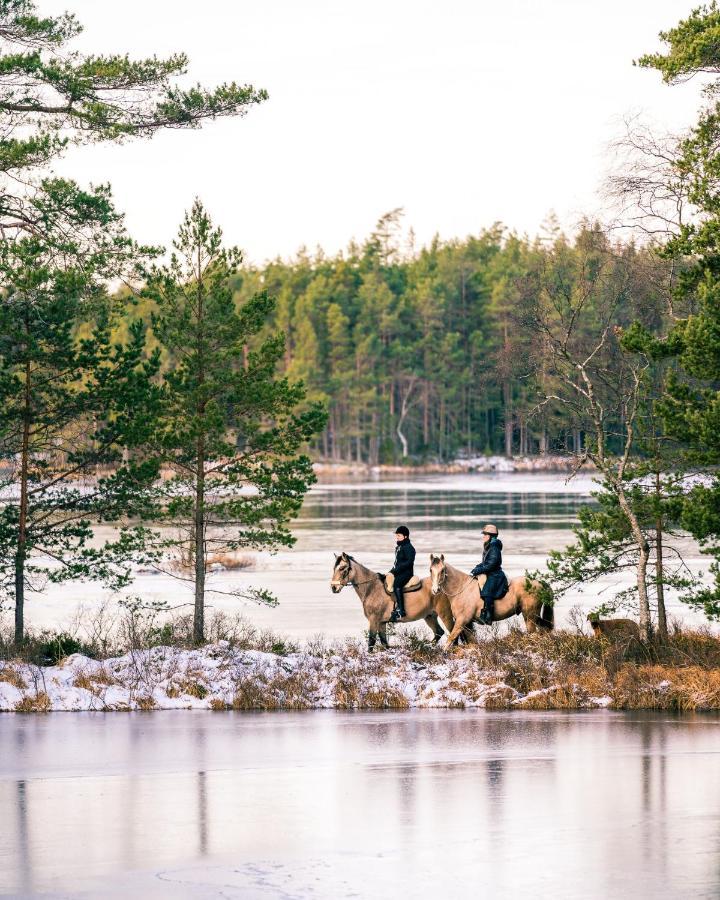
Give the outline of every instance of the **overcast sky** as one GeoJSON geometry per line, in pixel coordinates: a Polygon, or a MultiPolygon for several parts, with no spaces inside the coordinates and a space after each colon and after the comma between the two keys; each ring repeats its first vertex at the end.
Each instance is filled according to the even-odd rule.
{"type": "Polygon", "coordinates": [[[128,52],[134,56],[184,51],[190,55],[192,80],[210,85],[227,79],[266,88],[271,98],[244,118],[210,123],[198,132],[171,132],[120,147],[91,147],[73,151],[60,168],[83,181],[110,181],[134,237],[143,241],[168,244],[193,197],[199,194],[230,241],[243,247],[249,260],[292,255],[302,244],[335,252],[353,237],[364,238],[382,212],[402,206],[421,243],[434,235],[464,237],[500,220],[520,232],[534,234],[552,209],[567,228],[600,206],[598,192],[607,164],[607,144],[620,130],[623,116],[640,112],[666,127],[679,128],[692,122],[698,102],[698,86],[665,87],[656,73],[633,68],[632,59],[659,46],[656,34],[688,14],[696,0],[319,0],[126,0],[120,5],[88,0],[38,0],[42,12],[74,11],[86,27],[78,46],[97,52],[128,52]]]}

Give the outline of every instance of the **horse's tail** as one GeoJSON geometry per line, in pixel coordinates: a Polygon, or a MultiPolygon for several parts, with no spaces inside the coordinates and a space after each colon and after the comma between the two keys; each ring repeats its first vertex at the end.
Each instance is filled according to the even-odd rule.
{"type": "Polygon", "coordinates": [[[548,603],[542,605],[540,615],[538,622],[539,626],[549,631],[554,630],[554,606],[548,603]]]}
{"type": "Polygon", "coordinates": [[[542,603],[537,623],[538,626],[546,630],[550,631],[554,629],[554,598],[551,586],[545,580],[540,580],[541,588],[542,603]]]}

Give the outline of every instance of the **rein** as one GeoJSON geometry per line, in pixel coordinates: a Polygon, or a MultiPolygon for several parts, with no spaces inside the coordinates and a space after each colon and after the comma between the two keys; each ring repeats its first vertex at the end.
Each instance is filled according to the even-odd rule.
{"type": "MultiPolygon", "coordinates": [[[[337,581],[331,581],[331,587],[338,587],[341,589],[347,586],[351,586],[356,587],[376,581],[374,579],[380,577],[376,574],[369,579],[362,581],[357,581],[349,580],[345,582],[337,581]]],[[[352,565],[348,573],[349,576],[352,569],[352,565]]],[[[355,562],[354,558],[351,557],[351,562],[355,562]]]]}
{"type": "Polygon", "coordinates": [[[443,579],[442,584],[438,583],[438,592],[442,592],[448,599],[451,599],[458,596],[463,593],[467,586],[472,582],[476,580],[473,576],[466,576],[466,582],[459,590],[452,594],[448,594],[443,588],[443,586],[447,579],[447,573],[443,579]]]}
{"type": "Polygon", "coordinates": [[[331,586],[343,588],[347,586],[351,586],[355,587],[369,583],[373,582],[376,578],[372,578],[364,581],[349,581],[343,582],[331,581],[331,586]]]}

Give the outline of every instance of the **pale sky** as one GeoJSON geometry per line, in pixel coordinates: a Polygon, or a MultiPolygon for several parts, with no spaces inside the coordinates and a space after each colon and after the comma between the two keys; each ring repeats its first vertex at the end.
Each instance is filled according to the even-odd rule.
{"type": "Polygon", "coordinates": [[[78,46],[97,52],[128,52],[134,56],[186,51],[191,58],[190,80],[210,85],[230,79],[268,89],[271,98],[244,118],[210,122],[197,132],[170,132],[120,147],[91,147],[73,151],[58,169],[83,181],[110,181],[134,238],[167,245],[194,196],[199,195],[230,242],[243,247],[249,260],[292,255],[302,244],[335,252],[353,238],[363,239],[383,212],[402,206],[420,244],[437,232],[442,238],[465,237],[499,220],[518,232],[534,234],[552,209],[567,228],[600,208],[598,193],[607,164],[607,143],[620,132],[623,116],[639,113],[674,130],[692,123],[698,103],[698,86],[666,87],[658,74],[633,67],[632,59],[659,46],[656,35],[688,14],[696,0],[376,0],[126,0],[120,5],[88,0],[38,0],[41,12],[74,11],[87,28],[78,46]]]}

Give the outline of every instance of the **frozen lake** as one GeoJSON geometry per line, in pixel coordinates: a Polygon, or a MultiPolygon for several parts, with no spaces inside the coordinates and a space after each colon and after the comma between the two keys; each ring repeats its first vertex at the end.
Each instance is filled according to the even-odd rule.
{"type": "MultiPolygon", "coordinates": [[[[224,593],[209,594],[208,606],[230,612],[242,612],[259,626],[272,628],[299,639],[321,634],[330,637],[361,636],[367,625],[358,600],[350,589],[334,596],[328,589],[334,551],[346,550],[377,571],[385,571],[392,565],[395,527],[402,522],[409,524],[418,556],[415,570],[422,576],[428,575],[428,553],[443,552],[455,566],[469,571],[480,558],[482,525],[491,520],[499,526],[504,544],[504,566],[510,577],[543,567],[549,550],[561,548],[573,540],[571,531],[579,506],[587,503],[594,482],[584,474],[567,483],[563,474],[487,474],[473,475],[417,476],[401,480],[349,481],[314,486],[293,529],[298,541],[293,549],[273,555],[259,553],[254,571],[224,572],[209,576],[208,584],[222,592],[252,585],[269,589],[280,599],[280,606],[272,610],[242,603],[224,593]]],[[[108,595],[96,584],[49,586],[45,595],[28,600],[26,616],[31,625],[65,626],[80,603],[92,610],[108,595]]],[[[125,593],[176,605],[191,601],[191,589],[171,576],[141,573],[125,593]]],[[[567,595],[557,607],[556,620],[561,627],[574,603],[590,608],[631,580],[631,575],[608,579],[584,593],[576,591],[567,595]]],[[[669,615],[698,623],[686,607],[669,597],[669,615]]],[[[708,560],[684,542],[691,568],[708,570],[708,560]]]]}
{"type": "Polygon", "coordinates": [[[501,713],[458,711],[355,714],[328,712],[251,714],[183,712],[0,716],[0,803],[4,833],[0,848],[0,895],[16,897],[157,898],[435,898],[439,897],[540,898],[716,898],[720,893],[720,720],[717,716],[613,713],[501,713]]]}

